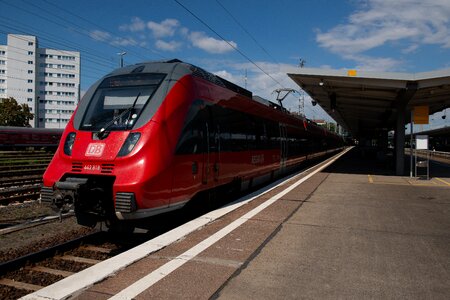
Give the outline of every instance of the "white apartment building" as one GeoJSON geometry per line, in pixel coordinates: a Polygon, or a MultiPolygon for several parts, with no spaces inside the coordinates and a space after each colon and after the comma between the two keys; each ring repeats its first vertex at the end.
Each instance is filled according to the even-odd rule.
{"type": "Polygon", "coordinates": [[[14,97],[20,104],[27,103],[35,117],[30,123],[31,127],[50,128],[64,128],[68,122],[78,103],[80,96],[80,52],[39,48],[37,38],[33,36],[26,35],[8,34],[7,45],[0,45],[0,98],[14,97]]]}

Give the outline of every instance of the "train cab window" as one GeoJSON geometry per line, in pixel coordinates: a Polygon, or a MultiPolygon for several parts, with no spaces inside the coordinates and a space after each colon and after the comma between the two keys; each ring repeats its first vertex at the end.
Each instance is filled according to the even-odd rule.
{"type": "Polygon", "coordinates": [[[110,77],[105,79],[99,86],[94,94],[84,115],[81,125],[81,129],[92,131],[99,130],[108,126],[107,130],[130,130],[139,118],[142,111],[148,103],[161,82],[165,76],[164,74],[132,74],[110,77]]]}

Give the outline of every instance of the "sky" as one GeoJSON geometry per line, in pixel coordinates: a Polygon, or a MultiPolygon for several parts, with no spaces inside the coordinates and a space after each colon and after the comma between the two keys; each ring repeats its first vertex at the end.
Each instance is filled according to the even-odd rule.
{"type": "MultiPolygon", "coordinates": [[[[147,61],[177,58],[200,67],[246,88],[255,94],[275,102],[276,96],[275,90],[281,88],[300,89],[286,74],[288,70],[299,67],[302,61],[305,67],[333,69],[354,69],[366,71],[401,72],[414,73],[450,68],[450,0],[271,0],[135,0],[131,1],[101,0],[0,0],[0,44],[6,44],[6,37],[8,33],[37,35],[40,47],[79,51],[81,55],[81,92],[85,91],[96,81],[120,65],[120,53],[127,52],[122,56],[125,65],[147,61]]],[[[310,98],[305,96],[305,115],[312,119],[330,119],[318,106],[312,106],[310,98]]],[[[299,93],[292,93],[285,98],[284,106],[292,111],[299,111],[299,93]]],[[[434,126],[449,125],[450,110],[433,115],[434,126]],[[444,113],[448,114],[445,121],[441,117],[444,113]]]]}

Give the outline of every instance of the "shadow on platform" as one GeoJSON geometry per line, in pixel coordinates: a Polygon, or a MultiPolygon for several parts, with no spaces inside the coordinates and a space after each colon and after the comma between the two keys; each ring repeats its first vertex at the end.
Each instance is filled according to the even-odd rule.
{"type": "MultiPolygon", "coordinates": [[[[355,147],[339,159],[336,163],[325,169],[325,172],[333,173],[354,174],[367,174],[378,175],[395,176],[395,167],[394,158],[391,153],[381,155],[376,153],[367,151],[358,147],[355,147]]],[[[447,164],[430,160],[430,166],[429,177],[443,177],[450,178],[450,164],[447,164]]],[[[406,154],[404,163],[405,169],[403,176],[410,176],[410,157],[406,154]]],[[[421,177],[426,174],[426,169],[422,168],[418,168],[418,174],[421,177]]]]}

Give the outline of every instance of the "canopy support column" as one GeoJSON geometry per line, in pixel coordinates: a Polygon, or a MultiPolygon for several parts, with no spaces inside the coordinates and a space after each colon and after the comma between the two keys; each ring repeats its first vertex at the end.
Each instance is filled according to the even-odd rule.
{"type": "Polygon", "coordinates": [[[404,171],[404,154],[405,132],[405,113],[406,111],[404,107],[398,110],[396,122],[395,135],[395,153],[396,171],[396,175],[403,175],[404,171]]]}

